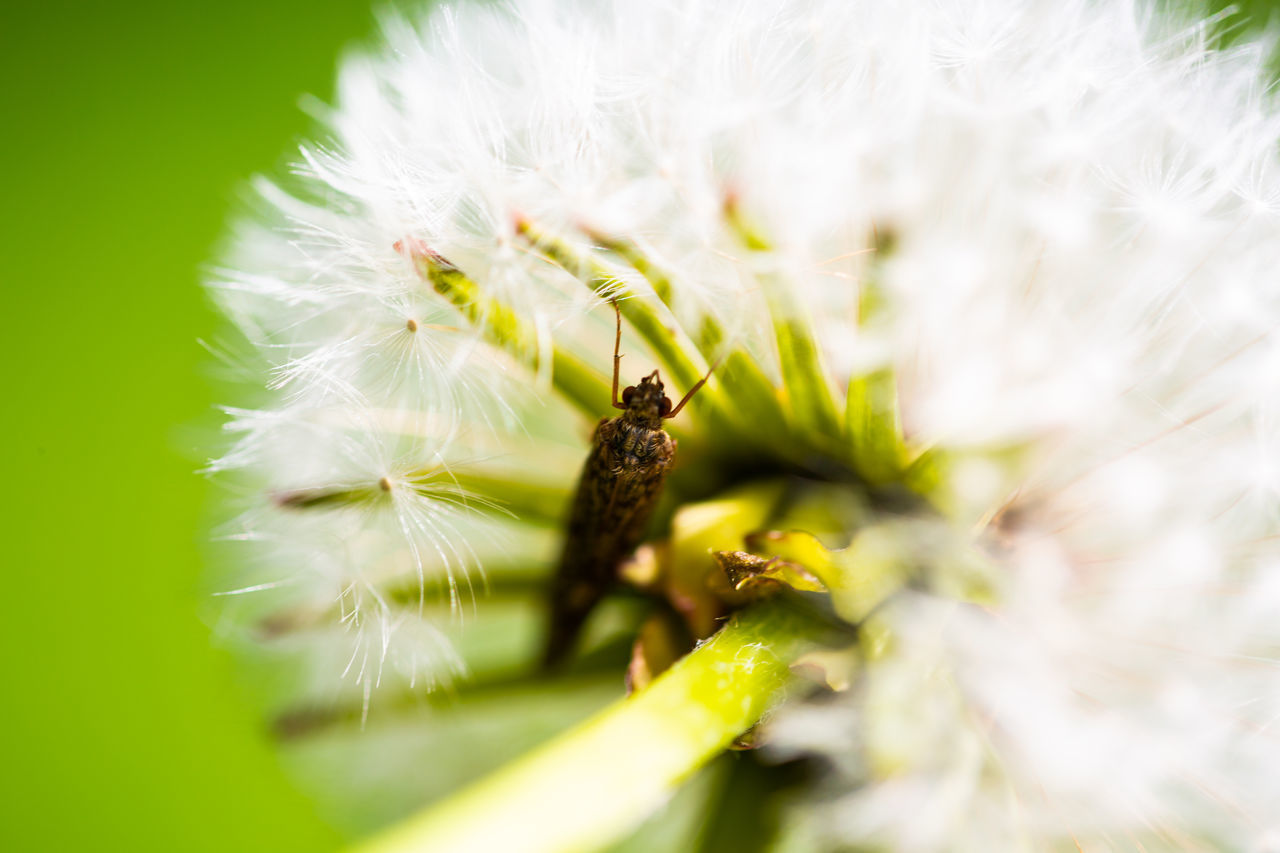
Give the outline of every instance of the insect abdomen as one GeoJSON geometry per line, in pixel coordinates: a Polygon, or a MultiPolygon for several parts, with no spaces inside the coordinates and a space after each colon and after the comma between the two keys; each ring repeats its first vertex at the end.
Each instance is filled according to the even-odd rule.
{"type": "Polygon", "coordinates": [[[582,473],[568,525],[568,533],[551,593],[551,619],[543,665],[554,666],[568,653],[588,615],[616,580],[617,567],[637,546],[658,499],[668,469],[674,457],[674,443],[662,429],[650,429],[631,423],[624,416],[602,421],[596,431],[591,452],[582,473]]]}

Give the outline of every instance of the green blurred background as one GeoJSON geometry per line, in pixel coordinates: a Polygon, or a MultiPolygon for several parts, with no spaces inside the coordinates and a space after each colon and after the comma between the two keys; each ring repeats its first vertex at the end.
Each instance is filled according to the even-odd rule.
{"type": "MultiPolygon", "coordinates": [[[[335,64],[344,48],[368,40],[375,26],[367,0],[236,1],[214,3],[6,4],[0,14],[4,184],[3,233],[5,392],[2,427],[7,443],[5,605],[2,618],[4,769],[0,847],[7,850],[326,850],[341,844],[339,835],[287,779],[227,653],[216,648],[198,614],[203,610],[202,564],[211,487],[193,472],[208,455],[215,402],[226,395],[209,380],[211,359],[196,342],[220,329],[199,283],[253,172],[276,172],[311,123],[297,107],[300,94],[330,97],[335,64]]],[[[1247,4],[1253,23],[1260,23],[1274,3],[1247,4]]]]}
{"type": "Polygon", "coordinates": [[[303,92],[329,98],[336,61],[344,47],[368,38],[375,28],[368,0],[4,4],[0,17],[4,185],[5,401],[7,537],[3,686],[4,774],[0,850],[324,850],[342,841],[286,777],[226,653],[215,648],[200,618],[206,511],[215,491],[194,471],[210,453],[208,427],[217,423],[210,357],[197,343],[220,330],[199,283],[231,216],[244,203],[244,181],[255,172],[276,170],[311,123],[296,105],[303,92]]]}

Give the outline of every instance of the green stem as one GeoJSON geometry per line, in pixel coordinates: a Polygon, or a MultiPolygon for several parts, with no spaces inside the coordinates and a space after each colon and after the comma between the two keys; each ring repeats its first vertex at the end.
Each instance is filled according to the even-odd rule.
{"type": "Polygon", "coordinates": [[[758,721],[784,693],[790,677],[789,664],[808,647],[815,629],[809,618],[780,602],[767,602],[736,615],[721,632],[689,654],[645,690],[617,702],[589,720],[475,784],[359,846],[358,853],[448,853],[515,850],[560,853],[597,850],[624,836],[670,797],[676,787],[758,721]]]}

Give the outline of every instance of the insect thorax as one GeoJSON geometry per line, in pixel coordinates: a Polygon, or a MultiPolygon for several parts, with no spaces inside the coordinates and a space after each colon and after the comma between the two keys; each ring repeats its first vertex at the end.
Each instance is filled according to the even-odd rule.
{"type": "Polygon", "coordinates": [[[602,424],[599,435],[600,442],[606,447],[611,467],[615,474],[630,474],[644,478],[661,476],[674,453],[671,438],[660,426],[661,420],[657,420],[658,426],[652,427],[629,411],[602,424]]]}

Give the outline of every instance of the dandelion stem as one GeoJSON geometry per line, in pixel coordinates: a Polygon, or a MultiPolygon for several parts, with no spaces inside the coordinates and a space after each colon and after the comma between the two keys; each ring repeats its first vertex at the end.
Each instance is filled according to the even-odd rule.
{"type": "Polygon", "coordinates": [[[582,851],[597,850],[625,835],[670,797],[676,787],[753,725],[784,693],[790,677],[789,665],[816,639],[812,619],[777,601],[763,603],[734,617],[722,631],[681,660],[646,689],[607,708],[594,717],[474,785],[394,827],[358,848],[359,853],[407,853],[411,851],[582,851]]]}

